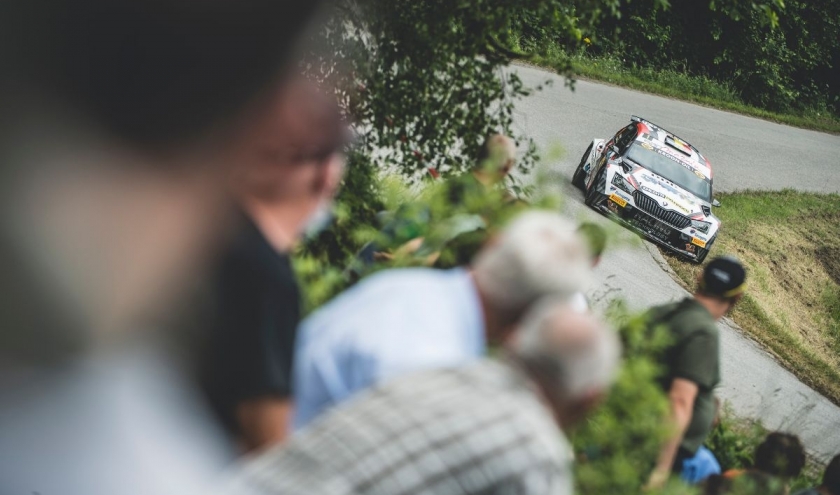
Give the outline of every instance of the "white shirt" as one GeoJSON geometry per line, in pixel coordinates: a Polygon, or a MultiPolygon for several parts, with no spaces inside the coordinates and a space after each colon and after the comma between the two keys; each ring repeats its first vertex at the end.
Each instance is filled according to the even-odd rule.
{"type": "Polygon", "coordinates": [[[590,308],[587,300],[583,292],[578,292],[573,294],[569,301],[569,303],[573,310],[580,313],[587,313],[590,308]]]}
{"type": "Polygon", "coordinates": [[[231,459],[229,446],[203,406],[194,388],[165,354],[151,348],[127,352],[119,351],[83,358],[70,363],[28,373],[25,379],[11,383],[0,383],[0,492],[4,495],[115,495],[186,495],[207,493],[231,459]]]}
{"type": "Polygon", "coordinates": [[[374,275],[353,287],[303,321],[299,329],[293,376],[295,403],[294,430],[300,429],[326,409],[348,398],[358,391],[410,371],[459,365],[482,356],[486,349],[484,322],[479,297],[471,276],[464,269],[442,270],[422,268],[388,270],[374,275]]]}

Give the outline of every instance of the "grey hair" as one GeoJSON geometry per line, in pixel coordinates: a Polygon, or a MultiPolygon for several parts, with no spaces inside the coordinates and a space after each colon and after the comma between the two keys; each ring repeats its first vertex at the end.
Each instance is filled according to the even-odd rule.
{"type": "Polygon", "coordinates": [[[581,314],[565,301],[549,298],[541,301],[529,311],[515,335],[511,347],[512,354],[527,366],[540,368],[542,374],[551,376],[542,376],[556,392],[566,400],[573,401],[584,397],[588,394],[604,391],[610,386],[615,378],[620,361],[621,345],[616,332],[591,313],[581,314]]]}
{"type": "Polygon", "coordinates": [[[491,302],[492,306],[510,312],[521,314],[535,301],[549,295],[567,300],[575,293],[584,289],[588,283],[591,275],[591,260],[585,242],[577,232],[577,226],[557,213],[546,211],[528,211],[518,216],[504,229],[497,243],[490,245],[478,254],[473,264],[473,271],[476,283],[481,293],[491,302]]]}

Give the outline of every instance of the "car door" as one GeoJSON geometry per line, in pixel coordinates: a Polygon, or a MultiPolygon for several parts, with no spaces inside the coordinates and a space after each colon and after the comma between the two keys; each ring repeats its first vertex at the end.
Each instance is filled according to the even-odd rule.
{"type": "Polygon", "coordinates": [[[608,141],[604,144],[604,148],[597,162],[593,168],[588,178],[587,190],[589,189],[598,173],[606,164],[609,160],[615,159],[616,153],[613,148],[618,148],[618,155],[623,155],[627,148],[633,141],[638,133],[637,123],[633,123],[620,130],[608,141]]]}

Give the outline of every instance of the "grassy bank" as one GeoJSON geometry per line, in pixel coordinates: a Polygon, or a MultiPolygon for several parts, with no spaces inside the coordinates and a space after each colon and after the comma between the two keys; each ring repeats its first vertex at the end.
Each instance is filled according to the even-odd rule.
{"type": "MultiPolygon", "coordinates": [[[[706,443],[709,449],[714,453],[720,464],[722,471],[748,468],[752,466],[755,447],[761,443],[769,432],[759,423],[746,419],[738,418],[725,406],[718,424],[712,432],[706,443]]],[[[809,457],[806,465],[800,475],[791,481],[791,492],[801,489],[818,485],[821,480],[825,467],[825,463],[813,458],[809,457]]]]}
{"type": "MultiPolygon", "coordinates": [[[[840,195],[804,193],[787,190],[778,192],[760,192],[750,191],[719,195],[722,206],[714,211],[724,223],[711,255],[735,254],[748,266],[748,294],[730,315],[742,328],[767,348],[794,374],[834,402],[840,405],[840,283],[840,195]]],[[[668,255],[671,266],[687,286],[691,287],[700,268],[668,255]]]]}
{"type": "MultiPolygon", "coordinates": [[[[657,70],[639,67],[627,67],[617,58],[608,56],[595,58],[584,55],[574,55],[572,61],[575,73],[582,77],[695,103],[711,107],[798,127],[832,133],[840,133],[840,121],[829,113],[814,110],[798,114],[775,113],[743,103],[734,89],[727,84],[716,81],[703,76],[696,76],[672,70],[657,70]]],[[[553,65],[551,59],[531,61],[539,65],[549,67],[553,65]]]]}

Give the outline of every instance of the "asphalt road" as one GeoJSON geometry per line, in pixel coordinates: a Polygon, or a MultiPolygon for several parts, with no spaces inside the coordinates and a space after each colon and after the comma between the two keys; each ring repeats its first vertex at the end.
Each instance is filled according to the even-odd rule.
{"type": "MultiPolygon", "coordinates": [[[[606,137],[628,123],[631,114],[642,116],[668,129],[693,144],[707,156],[714,168],[714,188],[720,191],[791,188],[820,192],[840,192],[840,136],[799,129],[621,88],[578,80],[574,93],[564,86],[562,79],[538,69],[518,65],[515,69],[527,84],[532,87],[552,78],[555,84],[517,103],[516,127],[534,139],[542,150],[560,144],[566,151],[564,156],[544,164],[567,190],[566,208],[570,215],[610,224],[607,219],[584,207],[581,193],[566,184],[589,142],[596,137],[606,137]]],[[[718,392],[738,416],[760,419],[767,428],[788,431],[799,435],[808,450],[817,457],[826,460],[840,451],[840,408],[797,380],[730,321],[721,321],[722,356],[722,384],[718,392]]],[[[676,281],[656,248],[646,242],[610,250],[596,270],[597,280],[590,291],[592,299],[602,301],[618,295],[634,307],[641,308],[681,298],[687,294],[676,281]]]]}

